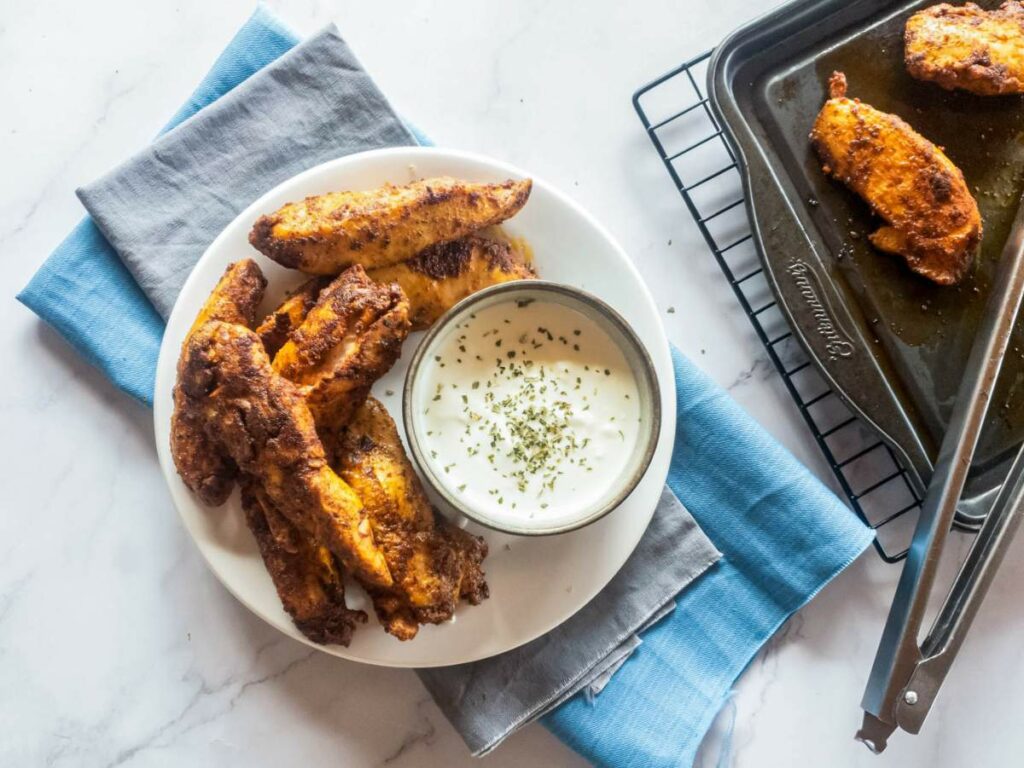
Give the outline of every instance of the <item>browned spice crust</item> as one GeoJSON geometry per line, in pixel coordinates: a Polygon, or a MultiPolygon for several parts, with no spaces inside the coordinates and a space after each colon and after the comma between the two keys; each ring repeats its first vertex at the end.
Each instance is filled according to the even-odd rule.
{"type": "Polygon", "coordinates": [[[445,312],[464,298],[487,287],[509,281],[535,278],[536,274],[523,256],[507,242],[473,235],[453,242],[432,246],[406,262],[372,270],[368,274],[375,280],[388,283],[395,282],[402,288],[409,300],[412,330],[421,330],[429,327],[445,312]]]}
{"type": "Polygon", "coordinates": [[[259,482],[270,501],[296,528],[327,548],[353,572],[370,583],[386,586],[392,582],[383,557],[375,543],[359,497],[330,469],[311,414],[299,387],[275,373],[257,334],[243,326],[215,321],[202,326],[190,339],[184,352],[179,387],[202,407],[204,429],[212,444],[233,460],[240,470],[259,482]]]}
{"type": "Polygon", "coordinates": [[[173,391],[174,409],[171,422],[170,441],[171,453],[177,469],[185,484],[207,505],[219,506],[227,500],[234,486],[237,468],[234,462],[215,447],[204,431],[204,417],[199,403],[186,392],[181,383],[184,377],[185,349],[196,332],[208,322],[221,321],[249,326],[253,323],[256,310],[266,287],[266,280],[258,266],[249,258],[229,265],[197,317],[184,343],[178,365],[178,379],[173,391]]]}
{"type": "Polygon", "coordinates": [[[275,508],[257,482],[244,475],[241,482],[241,498],[247,524],[256,541],[266,568],[274,583],[283,606],[299,630],[314,643],[349,646],[356,625],[367,622],[366,613],[347,608],[342,572],[331,553],[297,529],[275,508]]]}
{"type": "Polygon", "coordinates": [[[483,255],[489,267],[509,272],[517,265],[511,247],[508,243],[476,237],[468,237],[455,241],[438,244],[424,250],[408,262],[411,269],[434,279],[440,280],[459,276],[465,272],[475,251],[483,255]]]}
{"type": "Polygon", "coordinates": [[[472,183],[446,177],[439,177],[414,182],[400,187],[389,185],[367,192],[340,192],[308,197],[301,202],[287,204],[274,213],[260,217],[250,232],[249,241],[259,251],[280,264],[312,274],[335,275],[357,262],[369,270],[407,260],[431,245],[458,239],[485,227],[497,224],[516,214],[528,200],[532,186],[531,180],[510,180],[497,184],[472,183]]]}
{"type": "Polygon", "coordinates": [[[298,328],[315,304],[321,290],[331,281],[327,278],[315,277],[305,282],[287,296],[278,307],[265,318],[256,329],[271,359],[290,338],[292,332],[298,328]]]}
{"type": "Polygon", "coordinates": [[[941,285],[954,285],[967,274],[981,242],[982,224],[977,204],[970,192],[962,173],[942,151],[898,117],[846,97],[846,81],[842,73],[834,73],[829,82],[830,97],[819,114],[810,135],[811,145],[821,160],[823,172],[837,179],[863,198],[887,224],[870,235],[871,243],[880,250],[903,256],[911,269],[941,285]]]}
{"type": "Polygon", "coordinates": [[[274,358],[274,369],[286,378],[303,386],[305,398],[321,432],[343,426],[368,395],[373,382],[389,370],[400,356],[402,344],[410,329],[408,301],[399,285],[378,283],[370,279],[361,266],[354,266],[345,271],[320,292],[315,305],[274,358]]]}
{"type": "Polygon", "coordinates": [[[391,587],[366,586],[379,619],[389,633],[405,641],[416,635],[420,624],[445,622],[453,616],[460,598],[476,605],[489,594],[481,564],[488,551],[484,540],[455,528],[435,514],[406,455],[393,420],[381,403],[370,397],[339,436],[332,462],[341,477],[359,494],[393,578],[391,587]]]}
{"type": "Polygon", "coordinates": [[[1024,4],[1010,0],[995,10],[984,10],[972,2],[961,6],[940,4],[919,11],[909,18],[904,31],[905,64],[910,75],[917,79],[932,82],[947,90],[960,89],[984,96],[991,96],[1024,93],[1024,4]]]}

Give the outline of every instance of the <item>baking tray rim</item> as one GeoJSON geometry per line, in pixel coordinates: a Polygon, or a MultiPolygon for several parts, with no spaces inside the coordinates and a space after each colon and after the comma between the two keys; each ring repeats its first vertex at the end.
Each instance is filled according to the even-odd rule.
{"type": "MultiPolygon", "coordinates": [[[[714,50],[709,60],[706,83],[708,102],[722,136],[736,163],[744,194],[744,206],[749,220],[753,243],[772,294],[791,331],[815,369],[842,402],[895,453],[917,493],[923,497],[926,483],[922,468],[899,441],[849,395],[814,349],[809,339],[809,331],[797,320],[779,283],[776,264],[766,256],[763,230],[755,208],[748,149],[764,154],[761,140],[752,129],[749,116],[741,108],[734,94],[729,70],[740,66],[734,59],[745,54],[741,49],[752,37],[760,36],[783,21],[811,13],[827,4],[817,0],[792,0],[745,23],[726,36],[714,50]],[[746,142],[740,139],[739,132],[745,133],[746,142]]],[[[765,162],[772,171],[769,175],[771,188],[796,221],[800,220],[793,207],[793,200],[781,184],[771,163],[765,162]]],[[[964,514],[959,509],[954,524],[961,529],[976,531],[984,517],[964,514]]],[[[928,464],[923,468],[930,475],[932,467],[930,459],[924,454],[919,460],[928,464]]],[[[909,431],[915,434],[917,428],[904,416],[909,431]]],[[[998,490],[998,485],[983,496],[993,496],[998,490]]],[[[803,234],[809,248],[813,248],[807,235],[803,234]]],[[[886,10],[885,6],[879,6],[879,14],[886,10]]]]}

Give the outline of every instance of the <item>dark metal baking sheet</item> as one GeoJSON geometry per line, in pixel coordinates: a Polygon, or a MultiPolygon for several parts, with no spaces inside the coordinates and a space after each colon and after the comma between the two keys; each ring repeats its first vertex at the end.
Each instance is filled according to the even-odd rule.
{"type": "MultiPolygon", "coordinates": [[[[903,64],[902,26],[911,13],[933,3],[825,0],[796,0],[733,33],[715,52],[708,74],[709,102],[744,170],[747,203],[761,258],[779,302],[801,342],[835,390],[900,454],[920,490],[927,483],[997,262],[1024,185],[1024,101],[1018,96],[991,98],[951,92],[909,78],[903,64]],[[959,287],[939,287],[911,273],[899,259],[874,250],[865,237],[881,224],[862,200],[824,176],[806,138],[826,94],[827,76],[836,69],[847,73],[850,96],[900,116],[945,150],[966,176],[979,204],[985,225],[982,250],[970,275],[959,287]]],[[[958,515],[960,525],[977,526],[1005,474],[1015,449],[1024,439],[1024,333],[1018,325],[958,515]]]]}

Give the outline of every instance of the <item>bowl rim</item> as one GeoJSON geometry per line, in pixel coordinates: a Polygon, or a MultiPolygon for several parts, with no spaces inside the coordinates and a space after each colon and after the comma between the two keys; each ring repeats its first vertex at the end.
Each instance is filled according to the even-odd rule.
{"type": "Polygon", "coordinates": [[[402,396],[402,417],[410,453],[423,481],[459,514],[489,529],[520,536],[550,536],[581,529],[600,520],[622,504],[636,488],[649,469],[660,438],[662,413],[660,384],[655,366],[646,346],[626,319],[606,302],[590,292],[565,283],[540,279],[521,279],[489,286],[466,297],[450,308],[432,324],[414,351],[404,380],[402,396]],[[544,527],[520,526],[498,522],[463,503],[434,472],[421,449],[413,409],[412,394],[427,351],[433,342],[454,320],[482,302],[500,294],[512,294],[525,291],[559,294],[587,307],[589,311],[602,315],[619,331],[633,349],[640,363],[640,371],[634,373],[640,391],[645,391],[651,412],[647,427],[637,445],[643,445],[643,453],[639,463],[607,501],[587,516],[560,525],[544,527]]]}

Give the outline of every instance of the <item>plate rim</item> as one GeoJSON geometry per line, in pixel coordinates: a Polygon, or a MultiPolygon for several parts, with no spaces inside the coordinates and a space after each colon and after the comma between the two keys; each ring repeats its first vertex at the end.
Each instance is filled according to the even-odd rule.
{"type": "MultiPolygon", "coordinates": [[[[170,326],[180,309],[181,297],[189,294],[198,278],[198,268],[224,241],[240,219],[255,217],[268,200],[286,189],[337,166],[342,169],[348,164],[393,155],[418,155],[443,160],[461,160],[487,167],[510,177],[532,179],[535,187],[543,189],[575,212],[619,255],[622,267],[631,272],[637,283],[651,316],[656,322],[658,337],[653,344],[643,341],[654,363],[662,405],[661,433],[650,465],[643,479],[656,471],[660,488],[666,481],[671,460],[671,444],[677,418],[674,375],[665,327],[651,292],[632,259],[606,227],[576,201],[546,180],[509,163],[479,153],[435,147],[402,146],[373,149],[344,155],[315,165],[278,183],[251,202],[228,223],[205,249],[190,271],[167,318],[165,328],[170,326]],[[657,466],[659,457],[666,453],[661,466],[657,466]]],[[[521,637],[504,649],[453,661],[418,663],[379,659],[353,653],[345,646],[316,644],[300,633],[286,613],[286,625],[282,626],[236,591],[212,560],[176,499],[176,484],[181,484],[170,453],[170,447],[160,437],[169,437],[169,419],[173,409],[163,402],[171,397],[173,382],[162,392],[160,373],[167,367],[175,371],[181,341],[172,341],[166,332],[161,341],[156,369],[153,412],[154,437],[161,473],[179,519],[207,567],[228,593],[254,615],[277,631],[323,653],[358,663],[391,668],[430,668],[475,662],[511,651],[548,633],[568,621],[593,600],[623,568],[649,527],[657,506],[656,499],[630,547],[622,547],[621,559],[597,588],[551,625],[521,637]]]]}

